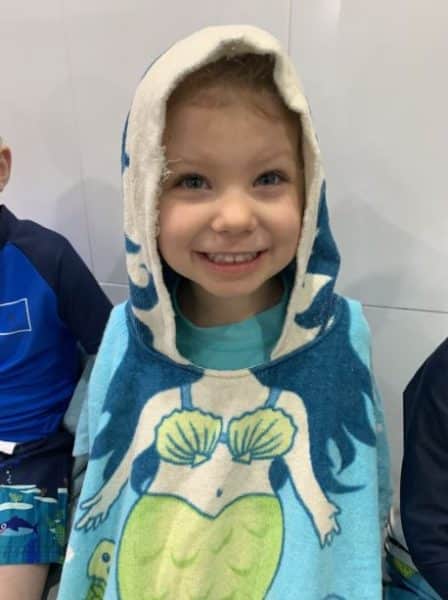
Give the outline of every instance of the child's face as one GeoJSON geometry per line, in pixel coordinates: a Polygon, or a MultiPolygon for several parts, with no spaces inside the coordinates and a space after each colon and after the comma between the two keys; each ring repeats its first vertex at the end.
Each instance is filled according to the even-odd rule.
{"type": "Polygon", "coordinates": [[[200,104],[189,101],[180,102],[168,111],[164,140],[169,175],[164,183],[160,201],[160,226],[159,251],[171,268],[191,282],[197,299],[212,303],[218,299],[235,300],[245,298],[260,310],[260,297],[267,298],[266,304],[272,305],[268,296],[278,294],[278,283],[273,278],[295,257],[301,229],[304,200],[302,168],[298,159],[299,147],[299,134],[297,125],[287,118],[278,101],[266,94],[261,111],[248,101],[234,100],[221,106],[200,104]]]}
{"type": "Polygon", "coordinates": [[[0,192],[2,191],[8,182],[10,174],[11,166],[11,153],[10,149],[6,146],[2,146],[0,149],[0,192]]]}

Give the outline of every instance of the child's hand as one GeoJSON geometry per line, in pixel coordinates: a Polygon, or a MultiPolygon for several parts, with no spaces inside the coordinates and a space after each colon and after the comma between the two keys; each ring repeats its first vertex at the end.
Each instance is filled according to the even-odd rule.
{"type": "Polygon", "coordinates": [[[336,516],[340,513],[340,509],[336,505],[329,502],[323,511],[316,517],[316,528],[318,529],[321,547],[323,548],[332,544],[334,536],[340,533],[340,528],[336,516]]]}

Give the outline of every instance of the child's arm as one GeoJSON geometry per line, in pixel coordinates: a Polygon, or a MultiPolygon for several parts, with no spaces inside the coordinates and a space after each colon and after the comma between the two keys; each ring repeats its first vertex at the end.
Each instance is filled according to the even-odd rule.
{"type": "Polygon", "coordinates": [[[412,559],[430,585],[443,597],[447,598],[448,548],[448,340],[446,340],[426,362],[416,374],[404,392],[404,453],[401,482],[401,512],[403,529],[412,559]]]}
{"type": "Polygon", "coordinates": [[[75,338],[80,343],[87,355],[93,355],[97,353],[106,324],[112,308],[111,303],[83,261],[70,244],[66,241],[59,258],[59,275],[57,283],[58,312],[60,317],[66,324],[75,338]]]}
{"type": "Polygon", "coordinates": [[[59,316],[66,325],[78,343],[82,354],[83,371],[64,417],[64,426],[72,433],[77,432],[74,452],[74,456],[88,454],[87,411],[87,388],[93,365],[112,307],[111,303],[81,258],[67,240],[63,239],[58,256],[58,277],[56,283],[56,290],[59,316]],[[82,427],[78,427],[78,421],[82,417],[82,427]]]}

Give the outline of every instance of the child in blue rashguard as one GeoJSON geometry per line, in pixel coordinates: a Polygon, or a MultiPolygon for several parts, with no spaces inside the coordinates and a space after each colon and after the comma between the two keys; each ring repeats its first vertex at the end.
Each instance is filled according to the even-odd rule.
{"type": "Polygon", "coordinates": [[[114,309],[91,377],[87,418],[89,444],[90,459],[67,552],[59,596],[61,600],[162,598],[166,600],[209,599],[378,600],[381,594],[381,525],[387,512],[389,495],[387,455],[382,413],[371,372],[369,334],[360,305],[333,292],[340,259],[329,227],[323,169],[306,99],[289,58],[271,34],[247,25],[204,29],[174,45],[151,66],[138,87],[126,125],[122,148],[126,249],[131,301],[114,309]]]}
{"type": "MultiPolygon", "coordinates": [[[[78,255],[63,237],[33,222],[16,218],[5,205],[0,204],[0,600],[40,600],[49,565],[63,562],[67,532],[67,489],[71,471],[73,436],[60,425],[80,375],[80,345],[87,356],[96,354],[111,307],[110,303],[78,255]]],[[[0,192],[7,185],[11,167],[11,151],[0,138],[0,192]]]]}

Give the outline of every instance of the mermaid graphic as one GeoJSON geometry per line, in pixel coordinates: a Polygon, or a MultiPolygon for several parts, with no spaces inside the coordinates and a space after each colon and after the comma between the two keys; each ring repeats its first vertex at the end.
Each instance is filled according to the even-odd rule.
{"type": "Polygon", "coordinates": [[[104,520],[128,479],[134,458],[153,446],[160,462],[156,474],[128,516],[118,552],[118,583],[122,600],[143,597],[166,598],[178,597],[181,588],[185,598],[218,598],[232,598],[264,598],[273,580],[281,558],[283,538],[283,521],[281,505],[271,482],[277,461],[284,461],[297,494],[308,512],[322,547],[330,544],[339,530],[337,519],[338,507],[327,498],[316,479],[311,462],[307,412],[301,399],[296,393],[263,386],[254,378],[245,383],[244,394],[233,393],[226,382],[227,402],[222,401],[222,380],[205,377],[196,383],[160,393],[147,402],[142,411],[130,446],[114,474],[96,494],[82,504],[83,515],[76,524],[77,529],[96,527],[104,520]]]}

